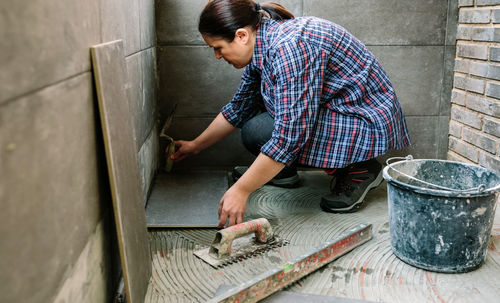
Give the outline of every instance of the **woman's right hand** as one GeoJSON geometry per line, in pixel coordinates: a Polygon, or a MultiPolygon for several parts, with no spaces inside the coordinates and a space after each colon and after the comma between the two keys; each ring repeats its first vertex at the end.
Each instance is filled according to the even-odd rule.
{"type": "MultiPolygon", "coordinates": [[[[193,141],[176,140],[174,143],[176,147],[176,152],[170,157],[176,162],[180,161],[187,157],[198,154],[200,150],[195,142],[193,141]]],[[[168,155],[168,146],[166,152],[168,155]]]]}

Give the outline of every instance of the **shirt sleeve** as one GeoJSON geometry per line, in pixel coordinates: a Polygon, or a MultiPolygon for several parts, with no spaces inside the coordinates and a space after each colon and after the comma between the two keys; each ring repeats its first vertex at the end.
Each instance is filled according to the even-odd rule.
{"type": "Polygon", "coordinates": [[[273,89],[274,94],[275,116],[274,128],[271,139],[261,147],[261,152],[279,162],[289,165],[296,160],[300,152],[311,136],[317,120],[320,103],[325,69],[326,55],[323,51],[316,49],[301,41],[295,42],[291,41],[283,45],[277,46],[272,65],[272,73],[275,77],[273,89]]]}
{"type": "Polygon", "coordinates": [[[237,91],[230,102],[221,109],[221,112],[228,122],[235,127],[241,128],[245,122],[259,113],[263,106],[261,101],[260,88],[261,77],[258,73],[252,70],[251,66],[247,66],[244,70],[240,84],[237,91]]]}

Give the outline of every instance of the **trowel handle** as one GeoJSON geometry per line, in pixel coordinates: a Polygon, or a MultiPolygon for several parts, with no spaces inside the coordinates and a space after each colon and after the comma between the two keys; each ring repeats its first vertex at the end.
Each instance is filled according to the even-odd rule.
{"type": "Polygon", "coordinates": [[[231,246],[234,239],[253,233],[255,233],[255,237],[258,242],[265,243],[273,239],[274,235],[271,225],[266,218],[260,218],[232,226],[217,232],[214,240],[210,248],[209,253],[213,254],[217,254],[218,258],[226,257],[230,255],[231,251],[231,246]]]}

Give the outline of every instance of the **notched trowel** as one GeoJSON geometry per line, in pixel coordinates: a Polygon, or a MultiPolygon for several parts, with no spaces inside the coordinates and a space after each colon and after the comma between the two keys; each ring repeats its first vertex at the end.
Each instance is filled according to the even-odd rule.
{"type": "Polygon", "coordinates": [[[246,222],[226,228],[217,232],[213,241],[210,247],[195,251],[194,254],[207,263],[216,268],[230,263],[268,250],[277,247],[282,246],[287,244],[287,242],[275,236],[271,226],[267,219],[263,218],[259,218],[251,221],[246,222]]]}

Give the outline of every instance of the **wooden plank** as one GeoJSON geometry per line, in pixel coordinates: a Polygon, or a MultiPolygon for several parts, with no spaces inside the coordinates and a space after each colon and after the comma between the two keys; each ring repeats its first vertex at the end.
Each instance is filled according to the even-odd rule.
{"type": "Polygon", "coordinates": [[[121,39],[91,47],[92,60],[104,141],[117,233],[127,300],[130,303],[144,302],[146,292],[151,274],[151,262],[145,216],[144,204],[142,200],[137,154],[134,141],[128,100],[125,88],[126,74],[123,46],[121,39]]]}
{"type": "Polygon", "coordinates": [[[190,227],[217,227],[219,222],[217,213],[219,202],[228,187],[227,171],[185,171],[167,174],[161,174],[156,177],[147,206],[146,213],[147,226],[151,228],[162,227],[173,227],[177,228],[190,227]]]}

